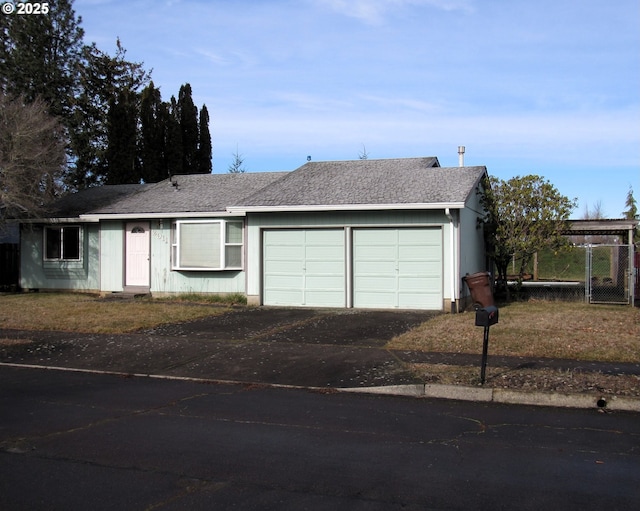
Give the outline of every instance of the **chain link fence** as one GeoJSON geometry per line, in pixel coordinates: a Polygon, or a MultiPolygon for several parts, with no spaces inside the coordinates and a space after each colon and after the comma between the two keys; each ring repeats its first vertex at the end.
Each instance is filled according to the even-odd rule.
{"type": "MultiPolygon", "coordinates": [[[[634,273],[633,245],[597,245],[575,246],[555,252],[548,250],[537,253],[526,269],[520,293],[526,298],[554,299],[600,303],[624,304],[633,303],[634,273]]],[[[514,274],[518,264],[514,262],[514,274]]]]}
{"type": "Polygon", "coordinates": [[[630,288],[633,284],[633,269],[630,265],[630,250],[628,245],[604,245],[587,247],[587,264],[589,279],[588,283],[589,299],[590,303],[628,303],[631,296],[630,288]]]}

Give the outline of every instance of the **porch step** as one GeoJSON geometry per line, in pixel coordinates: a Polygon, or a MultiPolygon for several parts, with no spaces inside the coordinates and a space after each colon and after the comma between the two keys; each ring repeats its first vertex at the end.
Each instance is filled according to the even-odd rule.
{"type": "Polygon", "coordinates": [[[117,298],[131,298],[140,297],[151,296],[150,289],[149,287],[125,286],[122,292],[115,292],[111,294],[112,297],[117,298]]]}

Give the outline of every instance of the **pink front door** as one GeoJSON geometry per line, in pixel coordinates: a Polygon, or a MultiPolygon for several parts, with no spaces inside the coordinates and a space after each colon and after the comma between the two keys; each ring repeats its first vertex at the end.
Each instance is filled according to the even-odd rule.
{"type": "Polygon", "coordinates": [[[148,222],[126,223],[126,254],[125,259],[126,261],[125,286],[132,286],[149,287],[150,283],[150,227],[148,222]]]}

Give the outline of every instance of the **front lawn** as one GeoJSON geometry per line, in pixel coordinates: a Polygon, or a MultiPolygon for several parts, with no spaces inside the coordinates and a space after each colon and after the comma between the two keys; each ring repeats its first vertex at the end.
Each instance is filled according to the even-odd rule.
{"type": "Polygon", "coordinates": [[[224,306],[197,303],[195,296],[188,300],[160,300],[144,298],[132,299],[101,298],[91,295],[68,293],[25,293],[0,295],[0,328],[23,330],[50,330],[89,333],[124,333],[153,327],[163,324],[184,322],[221,313],[229,309],[224,306]]]}
{"type": "MultiPolygon", "coordinates": [[[[583,360],[633,362],[640,362],[640,308],[625,306],[591,305],[580,303],[537,301],[508,304],[499,308],[499,323],[490,328],[489,351],[491,355],[561,358],[583,360]]],[[[475,312],[441,315],[394,339],[387,345],[388,349],[478,354],[482,352],[483,328],[475,326],[475,312]]]]}

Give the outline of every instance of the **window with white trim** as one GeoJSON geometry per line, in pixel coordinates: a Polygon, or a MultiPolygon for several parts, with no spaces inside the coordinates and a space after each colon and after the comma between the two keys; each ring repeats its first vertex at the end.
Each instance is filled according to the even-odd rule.
{"type": "Polygon", "coordinates": [[[226,220],[185,220],[174,222],[172,232],[172,269],[176,270],[213,271],[242,269],[243,257],[243,222],[226,220]]]}
{"type": "Polygon", "coordinates": [[[44,260],[75,261],[81,260],[81,232],[79,226],[59,226],[54,227],[45,227],[44,232],[44,260]]]}

